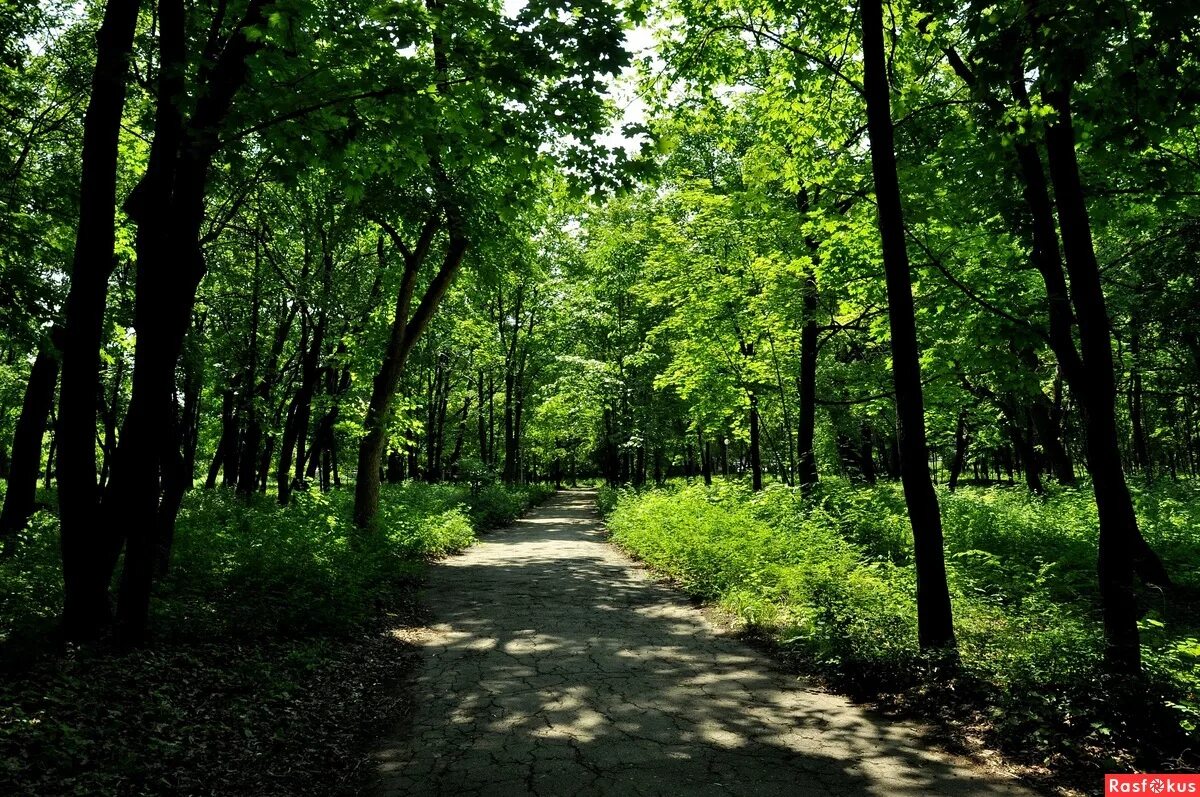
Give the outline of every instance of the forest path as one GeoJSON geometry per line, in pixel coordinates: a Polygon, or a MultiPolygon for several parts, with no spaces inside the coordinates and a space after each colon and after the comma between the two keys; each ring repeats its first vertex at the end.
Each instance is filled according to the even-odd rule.
{"type": "Polygon", "coordinates": [[[381,795],[790,795],[1030,795],[1026,789],[964,761],[932,750],[917,727],[874,716],[841,697],[809,687],[742,642],[716,628],[680,593],[651,579],[644,570],[606,542],[594,506],[595,491],[565,491],[512,527],[487,535],[480,544],[431,568],[426,598],[435,623],[416,640],[425,648],[414,688],[412,716],[378,750],[381,795]]]}

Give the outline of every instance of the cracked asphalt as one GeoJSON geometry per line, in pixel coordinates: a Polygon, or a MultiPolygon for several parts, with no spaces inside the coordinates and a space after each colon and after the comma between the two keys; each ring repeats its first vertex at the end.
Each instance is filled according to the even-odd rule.
{"type": "Polygon", "coordinates": [[[1002,774],[935,750],[920,727],[882,718],[781,671],[770,659],[710,623],[692,601],[659,582],[605,540],[591,490],[565,491],[515,525],[491,534],[465,553],[432,567],[425,598],[434,624],[416,637],[423,650],[413,694],[413,714],[378,747],[379,795],[787,795],[794,797],[825,795],[1033,795],[1002,774]]]}

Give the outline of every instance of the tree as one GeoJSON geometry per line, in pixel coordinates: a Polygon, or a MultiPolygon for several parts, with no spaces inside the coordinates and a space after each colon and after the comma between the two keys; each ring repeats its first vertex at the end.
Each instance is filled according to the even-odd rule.
{"type": "Polygon", "coordinates": [[[897,171],[883,30],[883,12],[880,0],[862,0],[859,10],[862,22],[864,84],[873,171],[887,289],[901,474],[909,516],[913,529],[917,579],[918,625],[919,642],[923,648],[946,648],[954,645],[951,603],[946,578],[940,511],[929,473],[919,354],[899,181],[897,171]]]}

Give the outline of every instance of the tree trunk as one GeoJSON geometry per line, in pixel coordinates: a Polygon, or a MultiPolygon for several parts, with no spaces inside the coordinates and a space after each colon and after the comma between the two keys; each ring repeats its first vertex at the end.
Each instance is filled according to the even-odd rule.
{"type": "Polygon", "coordinates": [[[955,438],[955,449],[950,471],[948,486],[949,492],[953,493],[956,488],[965,463],[965,459],[969,440],[966,423],[966,411],[961,411],[958,417],[955,438]]]}
{"type": "MultiPolygon", "coordinates": [[[[115,459],[112,479],[104,497],[105,520],[111,528],[126,528],[125,556],[117,608],[119,636],[126,643],[138,643],[144,638],[157,551],[165,535],[173,529],[178,503],[174,501],[172,483],[179,443],[174,427],[175,372],[191,322],[196,291],[206,270],[199,236],[204,219],[208,172],[220,142],[217,135],[247,74],[247,60],[262,44],[244,35],[246,29],[263,23],[266,0],[251,0],[217,60],[199,73],[204,83],[195,87],[196,107],[185,123],[179,104],[187,97],[186,18],[182,0],[163,0],[158,7],[160,62],[155,134],[146,171],[125,208],[137,225],[137,277],[134,322],[138,332],[131,400],[115,459]]],[[[107,579],[119,553],[119,541],[106,550],[102,565],[107,579]]]]}
{"type": "Polygon", "coordinates": [[[63,627],[69,638],[92,638],[110,620],[107,574],[98,566],[106,538],[113,533],[97,521],[100,498],[96,477],[96,398],[100,385],[100,356],[108,280],[113,268],[115,240],[115,192],[120,125],[125,104],[129,61],[140,3],[136,0],[108,0],[96,39],[96,63],[83,132],[79,223],[77,228],[70,283],[64,309],[65,325],[62,352],[62,384],[56,441],[63,449],[59,467],[59,487],[64,596],[63,627]]]}
{"type": "Polygon", "coordinates": [[[322,306],[310,343],[305,351],[301,368],[301,380],[288,412],[288,419],[281,442],[280,457],[276,477],[278,493],[278,502],[282,505],[287,505],[292,491],[304,471],[304,444],[307,439],[312,410],[312,401],[319,385],[320,375],[320,359],[327,327],[327,314],[322,306]],[[293,462],[299,462],[293,479],[293,462]]]}
{"type": "Polygon", "coordinates": [[[42,342],[31,369],[13,439],[6,491],[0,517],[0,538],[7,540],[25,525],[35,509],[37,482],[41,472],[42,447],[48,418],[53,405],[59,365],[58,354],[54,347],[56,340],[61,340],[61,333],[56,328],[46,341],[42,342]]]}
{"type": "Polygon", "coordinates": [[[1057,481],[1064,485],[1076,485],[1076,480],[1072,461],[1062,441],[1060,425],[1055,418],[1048,400],[1035,396],[1030,411],[1036,433],[1042,448],[1045,461],[1057,481]]]}
{"type": "Polygon", "coordinates": [[[1129,408],[1135,466],[1145,474],[1148,481],[1152,475],[1151,463],[1144,421],[1142,373],[1140,361],[1141,345],[1141,333],[1139,320],[1135,317],[1131,321],[1130,353],[1131,359],[1131,376],[1129,394],[1129,408]]]}
{"type": "Polygon", "coordinates": [[[441,267],[430,283],[411,319],[408,315],[417,273],[427,253],[437,226],[437,218],[431,217],[416,249],[405,257],[405,272],[398,295],[395,315],[389,340],[381,366],[375,377],[364,425],[365,433],[359,449],[354,511],[356,526],[367,528],[378,512],[380,472],[383,454],[387,440],[387,424],[390,418],[392,399],[410,352],[427,325],[458,270],[468,245],[452,215],[450,219],[450,237],[441,267]]]}
{"type": "Polygon", "coordinates": [[[103,384],[98,401],[104,432],[104,439],[102,445],[103,462],[101,468],[99,484],[101,490],[106,488],[110,474],[113,457],[117,446],[117,432],[120,415],[119,404],[126,360],[122,357],[117,359],[112,379],[110,398],[106,401],[103,396],[103,384]]]}
{"type": "Polygon", "coordinates": [[[402,482],[404,477],[404,464],[403,457],[395,449],[391,449],[387,457],[386,478],[388,483],[395,484],[402,482]]]}
{"type": "Polygon", "coordinates": [[[450,478],[457,478],[458,464],[461,458],[466,436],[466,432],[469,421],[472,398],[469,388],[463,404],[456,430],[454,446],[446,463],[446,469],[450,478]]]}
{"type": "MultiPolygon", "coordinates": [[[[819,480],[814,449],[816,398],[816,374],[818,355],[818,329],[817,325],[818,287],[814,271],[819,251],[818,242],[810,236],[806,236],[806,244],[814,265],[806,271],[803,292],[803,304],[804,320],[801,332],[798,389],[797,447],[798,459],[797,481],[803,493],[809,493],[819,480]]],[[[809,209],[809,199],[807,191],[801,191],[799,199],[800,210],[806,214],[809,209]]]]}
{"type": "Polygon", "coordinates": [[[877,483],[878,476],[875,464],[874,451],[874,432],[869,423],[863,422],[860,426],[860,460],[862,474],[868,485],[873,486],[877,483]]]}
{"type": "Polygon", "coordinates": [[[1135,559],[1155,583],[1166,584],[1165,568],[1141,537],[1121,463],[1115,411],[1115,381],[1108,314],[1091,237],[1090,223],[1078,170],[1069,90],[1044,91],[1045,98],[1057,115],[1046,127],[1046,146],[1067,269],[1071,279],[1071,299],[1076,312],[1084,370],[1082,390],[1077,393],[1087,432],[1087,457],[1094,488],[1100,525],[1098,571],[1109,664],[1118,671],[1139,673],[1141,660],[1133,582],[1135,559]]]}
{"type": "Polygon", "coordinates": [[[228,451],[236,448],[236,428],[234,414],[234,404],[235,398],[233,389],[228,388],[223,392],[222,401],[222,432],[211,464],[208,471],[205,483],[205,489],[215,489],[218,474],[223,466],[228,462],[228,451]]]}
{"type": "Polygon", "coordinates": [[[817,300],[815,277],[810,274],[806,277],[804,298],[805,320],[801,335],[799,387],[799,401],[797,425],[798,435],[798,483],[803,493],[811,492],[811,488],[817,484],[818,476],[814,447],[816,396],[816,379],[818,331],[816,318],[817,300]]]}
{"type": "MultiPolygon", "coordinates": [[[[1040,462],[1033,443],[1032,431],[1027,417],[1026,429],[1021,429],[1017,423],[1017,419],[1013,418],[1009,423],[1009,435],[1014,448],[1017,452],[1027,488],[1034,495],[1044,495],[1045,491],[1041,478],[1040,462]]],[[[1013,401],[1014,406],[1018,406],[1018,401],[1013,401]]]]}
{"type": "Polygon", "coordinates": [[[763,490],[763,479],[761,455],[760,426],[760,420],[758,406],[758,396],[751,392],[749,399],[750,463],[752,478],[752,491],[759,491],[763,490]]]}
{"type": "Polygon", "coordinates": [[[477,412],[477,429],[481,462],[485,465],[489,462],[487,428],[485,409],[485,383],[483,370],[479,369],[477,376],[477,393],[478,397],[477,412]]]}
{"type": "Polygon", "coordinates": [[[247,364],[244,377],[247,388],[243,397],[243,415],[246,419],[246,430],[238,469],[239,475],[236,491],[240,495],[247,497],[255,493],[257,485],[258,464],[262,434],[260,415],[262,411],[258,371],[258,362],[260,307],[260,280],[261,258],[258,236],[255,236],[254,266],[251,296],[251,310],[247,364]]]}
{"type": "Polygon", "coordinates": [[[50,420],[50,426],[51,436],[48,448],[46,466],[44,476],[44,485],[45,489],[49,490],[52,484],[53,476],[55,472],[55,466],[57,443],[57,434],[53,433],[56,425],[52,408],[50,420]]]}
{"type": "Polygon", "coordinates": [[[940,512],[929,471],[919,357],[911,281],[896,160],[880,0],[861,0],[860,10],[863,33],[864,82],[871,156],[886,279],[897,414],[897,444],[899,449],[901,477],[914,537],[914,550],[917,575],[918,637],[921,648],[950,648],[955,645],[951,605],[946,577],[943,536],[940,512]]]}

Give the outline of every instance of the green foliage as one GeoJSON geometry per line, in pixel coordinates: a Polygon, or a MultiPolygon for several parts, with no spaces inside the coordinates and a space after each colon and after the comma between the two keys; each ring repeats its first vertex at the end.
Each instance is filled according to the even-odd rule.
{"type": "Polygon", "coordinates": [[[461,506],[462,493],[450,487],[411,483],[385,488],[378,534],[361,534],[350,521],[350,495],[342,491],[326,494],[313,491],[296,495],[292,505],[284,509],[265,497],[248,506],[224,490],[199,492],[191,495],[179,519],[173,567],[161,586],[155,606],[163,627],[193,634],[195,622],[211,622],[223,627],[284,633],[345,632],[354,629],[372,614],[377,597],[417,574],[420,559],[452,553],[470,545],[474,538],[473,526],[461,506]]]}
{"type": "Polygon", "coordinates": [[[493,484],[481,488],[469,496],[470,515],[477,527],[494,528],[510,524],[531,507],[544,501],[555,492],[552,486],[544,484],[533,484],[517,486],[507,486],[493,484]]]}
{"type": "Polygon", "coordinates": [[[610,516],[617,506],[623,492],[608,485],[601,485],[597,490],[597,498],[596,500],[597,508],[601,515],[606,518],[610,516]]]}
{"type": "MultiPolygon", "coordinates": [[[[1086,491],[1061,490],[1044,501],[1014,489],[969,489],[942,495],[949,573],[961,659],[954,689],[926,688],[916,641],[915,577],[911,559],[912,544],[901,491],[896,484],[863,489],[829,478],[808,506],[790,490],[779,487],[756,494],[733,482],[638,494],[610,491],[601,500],[616,503],[607,520],[617,543],[694,594],[717,603],[743,623],[771,635],[788,654],[847,688],[872,694],[904,692],[911,701],[966,704],[985,710],[998,739],[1008,747],[1043,755],[1089,751],[1127,762],[1179,746],[1199,725],[1197,619],[1193,610],[1149,592],[1144,600],[1151,609],[1143,624],[1148,691],[1140,700],[1142,721],[1131,721],[1128,706],[1112,698],[1129,687],[1110,683],[1103,666],[1103,640],[1094,610],[1095,507],[1086,491]]],[[[1200,509],[1200,496],[1174,487],[1138,494],[1148,538],[1165,553],[1168,568],[1200,558],[1200,539],[1182,525],[1200,509]]],[[[1182,581],[1192,577],[1186,567],[1176,566],[1182,581]]]]}
{"type": "Polygon", "coordinates": [[[12,555],[0,556],[0,583],[4,584],[4,589],[0,591],[0,646],[36,640],[55,622],[62,605],[62,582],[59,564],[58,524],[56,518],[47,512],[38,512],[31,519],[26,528],[19,532],[13,544],[12,555]]]}
{"type": "Polygon", "coordinates": [[[672,493],[657,491],[621,499],[608,521],[615,542],[679,582],[688,591],[719,603],[753,626],[774,629],[816,665],[861,673],[884,669],[901,671],[910,665],[916,652],[913,600],[908,593],[912,578],[904,570],[886,562],[868,562],[858,546],[845,540],[827,514],[817,511],[802,519],[794,510],[790,491],[775,489],[755,498],[741,486],[723,485],[710,489],[694,486],[672,493]]]}

